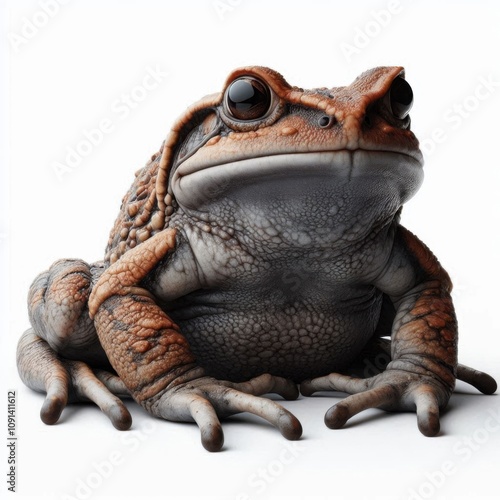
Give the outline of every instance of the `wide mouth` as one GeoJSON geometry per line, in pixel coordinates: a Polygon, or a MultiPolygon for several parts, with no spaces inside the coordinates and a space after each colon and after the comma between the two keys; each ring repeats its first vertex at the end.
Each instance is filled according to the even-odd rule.
{"type": "Polygon", "coordinates": [[[229,179],[237,179],[266,177],[270,175],[294,175],[298,174],[305,177],[314,174],[323,174],[328,175],[337,174],[350,178],[369,172],[375,175],[379,170],[389,171],[394,170],[402,173],[410,169],[422,169],[423,161],[420,152],[410,154],[397,151],[375,150],[344,150],[276,154],[260,156],[223,163],[201,165],[189,160],[181,164],[173,173],[172,184],[180,186],[190,178],[197,177],[197,183],[204,178],[210,179],[214,176],[229,179]]]}
{"type": "MultiPolygon", "coordinates": [[[[217,201],[229,196],[239,200],[248,199],[248,193],[266,192],[271,196],[291,196],[301,192],[315,193],[313,197],[327,189],[326,195],[333,193],[341,194],[342,189],[355,189],[360,197],[371,197],[370,189],[376,189],[377,193],[385,192],[388,197],[399,199],[401,204],[413,196],[420,186],[423,178],[422,159],[417,156],[399,152],[364,150],[359,149],[354,151],[345,150],[299,153],[277,154],[246,159],[214,165],[202,166],[188,163],[182,164],[174,171],[171,181],[171,188],[174,196],[180,205],[192,209],[211,206],[217,201]]],[[[261,196],[257,194],[257,198],[262,200],[261,196]]]]}

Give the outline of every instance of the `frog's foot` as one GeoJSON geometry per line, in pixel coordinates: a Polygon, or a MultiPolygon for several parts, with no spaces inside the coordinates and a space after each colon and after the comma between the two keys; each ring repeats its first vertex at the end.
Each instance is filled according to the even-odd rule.
{"type": "Polygon", "coordinates": [[[465,382],[473,386],[481,392],[489,395],[495,393],[497,389],[497,384],[495,380],[489,375],[483,372],[474,369],[465,365],[458,364],[457,371],[457,379],[465,382]]]}
{"type": "Polygon", "coordinates": [[[131,415],[117,395],[124,397],[130,394],[120,379],[116,376],[104,370],[93,370],[85,363],[78,361],[67,360],[57,355],[48,344],[31,329],[24,333],[19,342],[18,349],[18,367],[21,378],[26,385],[39,392],[46,392],[46,397],[40,415],[43,422],[50,425],[56,423],[68,402],[94,402],[106,414],[117,429],[125,430],[131,427],[131,415]]]}
{"type": "Polygon", "coordinates": [[[436,377],[413,372],[402,369],[389,368],[381,374],[366,379],[356,378],[336,373],[303,382],[301,386],[301,394],[309,396],[318,391],[327,390],[346,392],[352,394],[328,410],[325,416],[325,422],[328,427],[334,429],[340,428],[353,416],[368,408],[379,408],[389,411],[416,411],[419,430],[426,436],[434,436],[438,434],[440,429],[439,414],[448,402],[452,389],[436,377]]]}
{"type": "Polygon", "coordinates": [[[203,376],[180,384],[170,388],[148,405],[151,412],[160,417],[174,421],[195,421],[200,428],[202,445],[209,451],[219,451],[223,445],[223,433],[219,418],[223,418],[237,413],[248,412],[261,417],[277,427],[284,437],[291,440],[298,440],[302,433],[302,426],[295,416],[274,401],[257,396],[269,393],[275,393],[287,399],[296,399],[299,393],[295,383],[286,379],[265,374],[242,383],[234,383],[226,381],[220,381],[211,377],[203,376]]]}
{"type": "MultiPolygon", "coordinates": [[[[374,337],[363,350],[359,356],[349,368],[348,374],[357,377],[367,378],[369,376],[381,373],[386,369],[387,365],[391,360],[391,340],[389,339],[374,337]]],[[[492,394],[496,392],[497,386],[495,379],[488,374],[459,363],[457,366],[457,379],[465,382],[471,385],[484,394],[492,394]]]]}

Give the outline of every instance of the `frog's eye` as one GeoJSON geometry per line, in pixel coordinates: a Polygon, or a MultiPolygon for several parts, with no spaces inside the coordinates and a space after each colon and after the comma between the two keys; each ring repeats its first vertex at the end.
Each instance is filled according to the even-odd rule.
{"type": "Polygon", "coordinates": [[[225,102],[228,113],[231,117],[237,120],[248,121],[259,119],[265,116],[269,110],[271,103],[271,94],[267,85],[257,78],[249,76],[245,76],[237,79],[231,83],[227,89],[225,97],[225,102]]]}
{"type": "Polygon", "coordinates": [[[404,78],[398,76],[393,82],[390,89],[390,104],[393,115],[399,119],[403,119],[408,115],[413,103],[413,92],[410,86],[404,78]]]}

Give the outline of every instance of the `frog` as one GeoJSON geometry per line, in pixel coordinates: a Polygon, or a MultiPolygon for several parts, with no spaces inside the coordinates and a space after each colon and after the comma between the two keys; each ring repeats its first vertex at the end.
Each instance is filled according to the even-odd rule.
{"type": "Polygon", "coordinates": [[[301,438],[303,425],[279,400],[294,400],[323,392],[347,394],[324,415],[326,427],[337,430],[362,411],[375,407],[388,412],[415,412],[420,433],[430,437],[440,434],[440,418],[459,379],[488,395],[498,388],[493,377],[458,362],[458,329],[450,277],[428,247],[400,223],[402,206],[417,193],[423,179],[423,156],[411,127],[410,111],[414,97],[402,66],[387,66],[370,69],[345,86],[305,89],[290,85],[279,72],[258,65],[235,69],[227,78],[220,92],[208,95],[191,106],[177,119],[160,148],[138,172],[123,200],[102,260],[90,264],[80,259],[60,259],[33,281],[28,294],[29,327],[18,341],[17,366],[23,383],[46,396],[39,416],[45,424],[56,424],[68,403],[95,402],[118,430],[130,429],[133,420],[123,400],[131,397],[152,416],[174,422],[196,422],[206,451],[223,450],[224,438],[221,421],[234,414],[248,412],[266,420],[289,440],[301,438]],[[366,374],[367,361],[379,360],[377,373],[366,374]]]}

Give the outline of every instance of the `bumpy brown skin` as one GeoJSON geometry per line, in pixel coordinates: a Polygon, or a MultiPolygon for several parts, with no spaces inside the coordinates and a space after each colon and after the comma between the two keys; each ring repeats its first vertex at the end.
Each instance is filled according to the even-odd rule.
{"type": "Polygon", "coordinates": [[[99,325],[100,336],[105,351],[110,352],[110,360],[118,373],[122,374],[122,380],[139,402],[149,401],[185,372],[195,367],[195,359],[186,340],[179,331],[178,327],[155,303],[154,299],[148,291],[135,285],[143,279],[167,251],[173,249],[175,244],[175,230],[170,230],[165,233],[159,233],[148,240],[147,244],[130,251],[125,258],[118,261],[108,269],[105,280],[101,280],[94,289],[89,303],[90,315],[99,325]]]}
{"type": "MultiPolygon", "coordinates": [[[[319,331],[318,361],[291,368],[294,381],[277,376],[288,372],[277,358],[269,365],[266,341],[257,336],[247,352],[255,348],[262,353],[261,365],[227,371],[234,381],[213,379],[209,371],[218,371],[210,357],[218,350],[208,343],[222,339],[206,335],[206,363],[200,363],[178,325],[170,318],[179,299],[194,298],[193,318],[198,317],[197,291],[213,293],[217,301],[230,304],[235,295],[248,300],[247,314],[253,314],[255,303],[268,309],[258,281],[256,297],[251,290],[258,278],[278,263],[280,252],[295,265],[310,262],[307,236],[296,237],[291,247],[278,232],[256,234],[263,240],[252,248],[252,229],[237,221],[210,219],[204,204],[222,196],[232,179],[223,179],[186,198],[179,186],[192,174],[214,166],[288,155],[349,153],[352,163],[356,151],[399,155],[412,165],[420,161],[418,142],[409,128],[409,120],[391,117],[389,100],[393,81],[403,75],[402,68],[376,68],[365,73],[348,87],[306,90],[291,86],[277,73],[267,68],[249,67],[232,72],[224,88],[240,76],[251,75],[266,82],[276,100],[262,120],[233,120],[224,107],[224,92],[206,97],[194,105],[178,120],[158,153],[137,173],[112,230],[104,262],[89,266],[81,261],[59,261],[35,280],[30,291],[29,305],[32,328],[21,337],[18,350],[18,368],[23,381],[33,389],[48,393],[41,414],[43,422],[55,424],[68,401],[95,401],[119,429],[129,428],[132,419],[118,396],[130,395],[152,414],[169,420],[196,421],[200,428],[204,447],[213,452],[222,448],[223,436],[219,418],[247,410],[273,423],[287,439],[299,439],[302,427],[295,417],[274,401],[257,397],[272,391],[290,400],[298,396],[296,381],[301,382],[301,393],[308,396],[319,390],[339,390],[353,394],[327,411],[325,423],[336,429],[357,413],[369,407],[416,412],[421,433],[431,437],[439,432],[439,411],[446,406],[458,376],[487,394],[497,390],[493,378],[457,363],[457,325],[451,297],[451,281],[433,254],[411,233],[399,225],[400,205],[418,188],[419,178],[411,168],[401,174],[405,179],[404,191],[373,206],[382,212],[362,229],[357,219],[336,239],[318,241],[326,257],[319,253],[317,259],[332,280],[325,289],[313,289],[313,298],[302,294],[308,287],[286,290],[285,313],[290,305],[303,324],[298,327],[308,334],[299,338],[294,327],[280,325],[283,332],[309,360],[317,347],[308,335],[319,331]],[[342,365],[353,367],[371,348],[374,357],[387,348],[381,337],[392,334],[390,359],[385,371],[367,379],[337,373],[342,365]],[[347,306],[355,317],[358,306],[368,300],[374,304],[366,318],[367,325],[377,313],[379,323],[365,333],[356,331],[349,319],[323,327],[325,312],[343,315],[347,306]],[[354,345],[344,364],[337,359],[329,365],[323,349],[326,341],[333,360],[346,340],[345,329],[354,345]],[[184,207],[175,192],[180,193],[187,204],[200,203],[201,212],[184,207]],[[257,376],[247,381],[236,381],[249,370],[257,376]],[[315,116],[330,118],[326,126],[319,126],[315,116]],[[275,248],[271,255],[258,256],[266,248],[275,248]],[[330,367],[319,377],[316,372],[322,366],[330,367]]],[[[253,333],[244,329],[226,333],[242,340],[240,349],[253,333]]],[[[362,217],[339,207],[327,217],[362,217]]],[[[232,330],[234,317],[221,315],[232,330]]],[[[392,172],[381,172],[387,177],[390,192],[392,172]]],[[[359,173],[351,166],[349,181],[359,173]]],[[[291,347],[286,354],[294,360],[296,355],[291,347]]],[[[197,332],[191,340],[200,343],[197,332]]]]}

